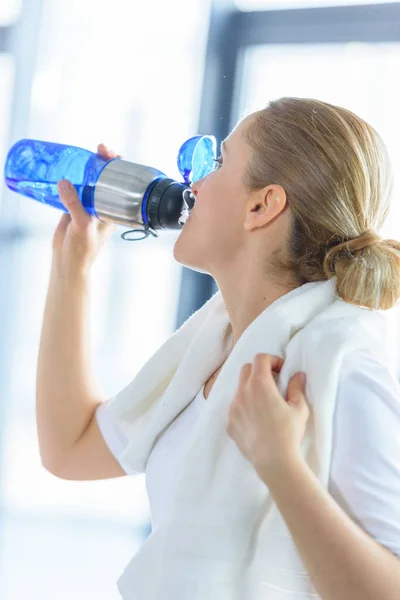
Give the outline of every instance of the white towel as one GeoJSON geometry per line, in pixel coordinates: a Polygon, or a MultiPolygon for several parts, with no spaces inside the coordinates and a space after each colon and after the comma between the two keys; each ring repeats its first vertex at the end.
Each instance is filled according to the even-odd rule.
{"type": "Polygon", "coordinates": [[[277,355],[285,360],[276,382],[279,390],[284,398],[290,378],[299,370],[307,373],[306,395],[311,412],[301,449],[302,454],[324,488],[328,489],[332,443],[332,430],[339,372],[343,356],[363,347],[378,356],[400,376],[399,303],[389,311],[372,310],[344,302],[336,293],[336,276],[327,281],[307,283],[282,296],[265,309],[245,330],[233,349],[232,329],[220,290],[182,325],[147,362],[129,385],[112,400],[109,407],[129,442],[121,458],[132,469],[144,473],[149,454],[156,440],[178,413],[185,408],[208,378],[227,357],[195,426],[189,449],[185,457],[170,516],[151,533],[128,565],[118,581],[118,587],[124,600],[289,600],[304,600],[319,597],[284,521],[266,486],[226,432],[228,407],[232,403],[238,384],[241,367],[259,352],[277,355]]]}

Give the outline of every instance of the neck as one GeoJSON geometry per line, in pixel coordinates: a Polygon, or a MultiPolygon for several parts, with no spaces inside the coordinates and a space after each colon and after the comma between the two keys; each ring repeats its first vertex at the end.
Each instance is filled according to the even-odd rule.
{"type": "Polygon", "coordinates": [[[227,310],[231,324],[233,333],[233,348],[243,333],[254,320],[269,306],[278,299],[292,290],[299,286],[298,285],[286,286],[269,285],[255,290],[252,286],[245,285],[238,287],[230,287],[221,283],[219,288],[227,310]]]}

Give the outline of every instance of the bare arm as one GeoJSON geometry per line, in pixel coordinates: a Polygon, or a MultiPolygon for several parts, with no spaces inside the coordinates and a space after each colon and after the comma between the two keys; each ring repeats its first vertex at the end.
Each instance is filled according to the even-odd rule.
{"type": "Polygon", "coordinates": [[[68,277],[58,274],[53,264],[44,313],[39,350],[36,387],[36,415],[40,454],[45,467],[53,472],[60,465],[87,427],[97,406],[106,399],[102,397],[94,380],[89,363],[90,355],[88,321],[89,283],[87,277],[77,273],[68,277]]]}
{"type": "MultiPolygon", "coordinates": [[[[36,411],[39,446],[42,463],[49,471],[63,478],[76,479],[93,479],[119,476],[125,474],[107,447],[97,425],[95,414],[96,408],[105,400],[96,383],[90,365],[90,334],[88,323],[90,269],[101,247],[117,226],[102,221],[90,215],[82,205],[74,187],[68,184],[66,188],[59,184],[60,199],[69,212],[63,215],[53,238],[53,259],[44,313],[38,357],[36,391],[36,411]]],[[[104,147],[99,146],[99,151],[109,158],[116,156],[104,147]]]]}

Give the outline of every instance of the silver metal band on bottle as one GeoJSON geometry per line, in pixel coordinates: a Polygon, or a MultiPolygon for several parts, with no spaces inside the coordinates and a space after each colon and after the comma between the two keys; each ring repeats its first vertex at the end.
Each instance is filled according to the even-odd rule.
{"type": "Polygon", "coordinates": [[[150,184],[157,179],[167,175],[154,168],[129,162],[122,159],[117,159],[109,162],[102,171],[95,186],[94,199],[94,207],[97,214],[102,221],[117,223],[123,225],[145,227],[142,215],[142,208],[143,198],[150,184]]]}

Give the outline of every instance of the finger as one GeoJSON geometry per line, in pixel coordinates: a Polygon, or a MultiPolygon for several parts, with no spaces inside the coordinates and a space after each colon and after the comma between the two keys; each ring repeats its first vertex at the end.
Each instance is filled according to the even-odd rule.
{"type": "Polygon", "coordinates": [[[122,158],[122,156],[121,155],[117,155],[114,151],[107,147],[105,144],[102,143],[98,145],[98,153],[106,157],[111,158],[122,158]]]}
{"type": "Polygon", "coordinates": [[[254,359],[252,372],[252,376],[256,378],[264,378],[265,380],[270,382],[274,380],[272,372],[274,371],[279,373],[283,364],[283,359],[277,356],[264,353],[257,353],[254,359]]]}
{"type": "Polygon", "coordinates": [[[69,214],[65,213],[64,212],[55,230],[53,240],[57,241],[59,236],[65,237],[64,236],[66,231],[70,222],[71,222],[71,218],[69,214]]]}
{"type": "Polygon", "coordinates": [[[99,221],[97,224],[98,230],[101,232],[106,232],[106,233],[111,235],[113,233],[118,229],[118,225],[114,223],[105,222],[99,221]]]}
{"type": "Polygon", "coordinates": [[[68,226],[71,221],[71,215],[67,213],[64,213],[61,218],[59,223],[57,227],[57,231],[61,232],[65,232],[68,226]]]}
{"type": "Polygon", "coordinates": [[[278,356],[270,354],[264,353],[259,353],[255,355],[254,363],[262,367],[263,366],[265,367],[266,364],[270,364],[271,370],[275,370],[279,372],[283,366],[284,360],[278,356]]]}
{"type": "Polygon", "coordinates": [[[64,179],[58,182],[58,188],[60,199],[69,212],[73,223],[78,229],[83,229],[87,227],[90,222],[90,216],[82,205],[75,188],[68,180],[64,179]]]}
{"type": "Polygon", "coordinates": [[[244,385],[248,380],[251,374],[252,367],[251,363],[245,363],[242,367],[240,373],[239,383],[240,385],[244,385]]]}

